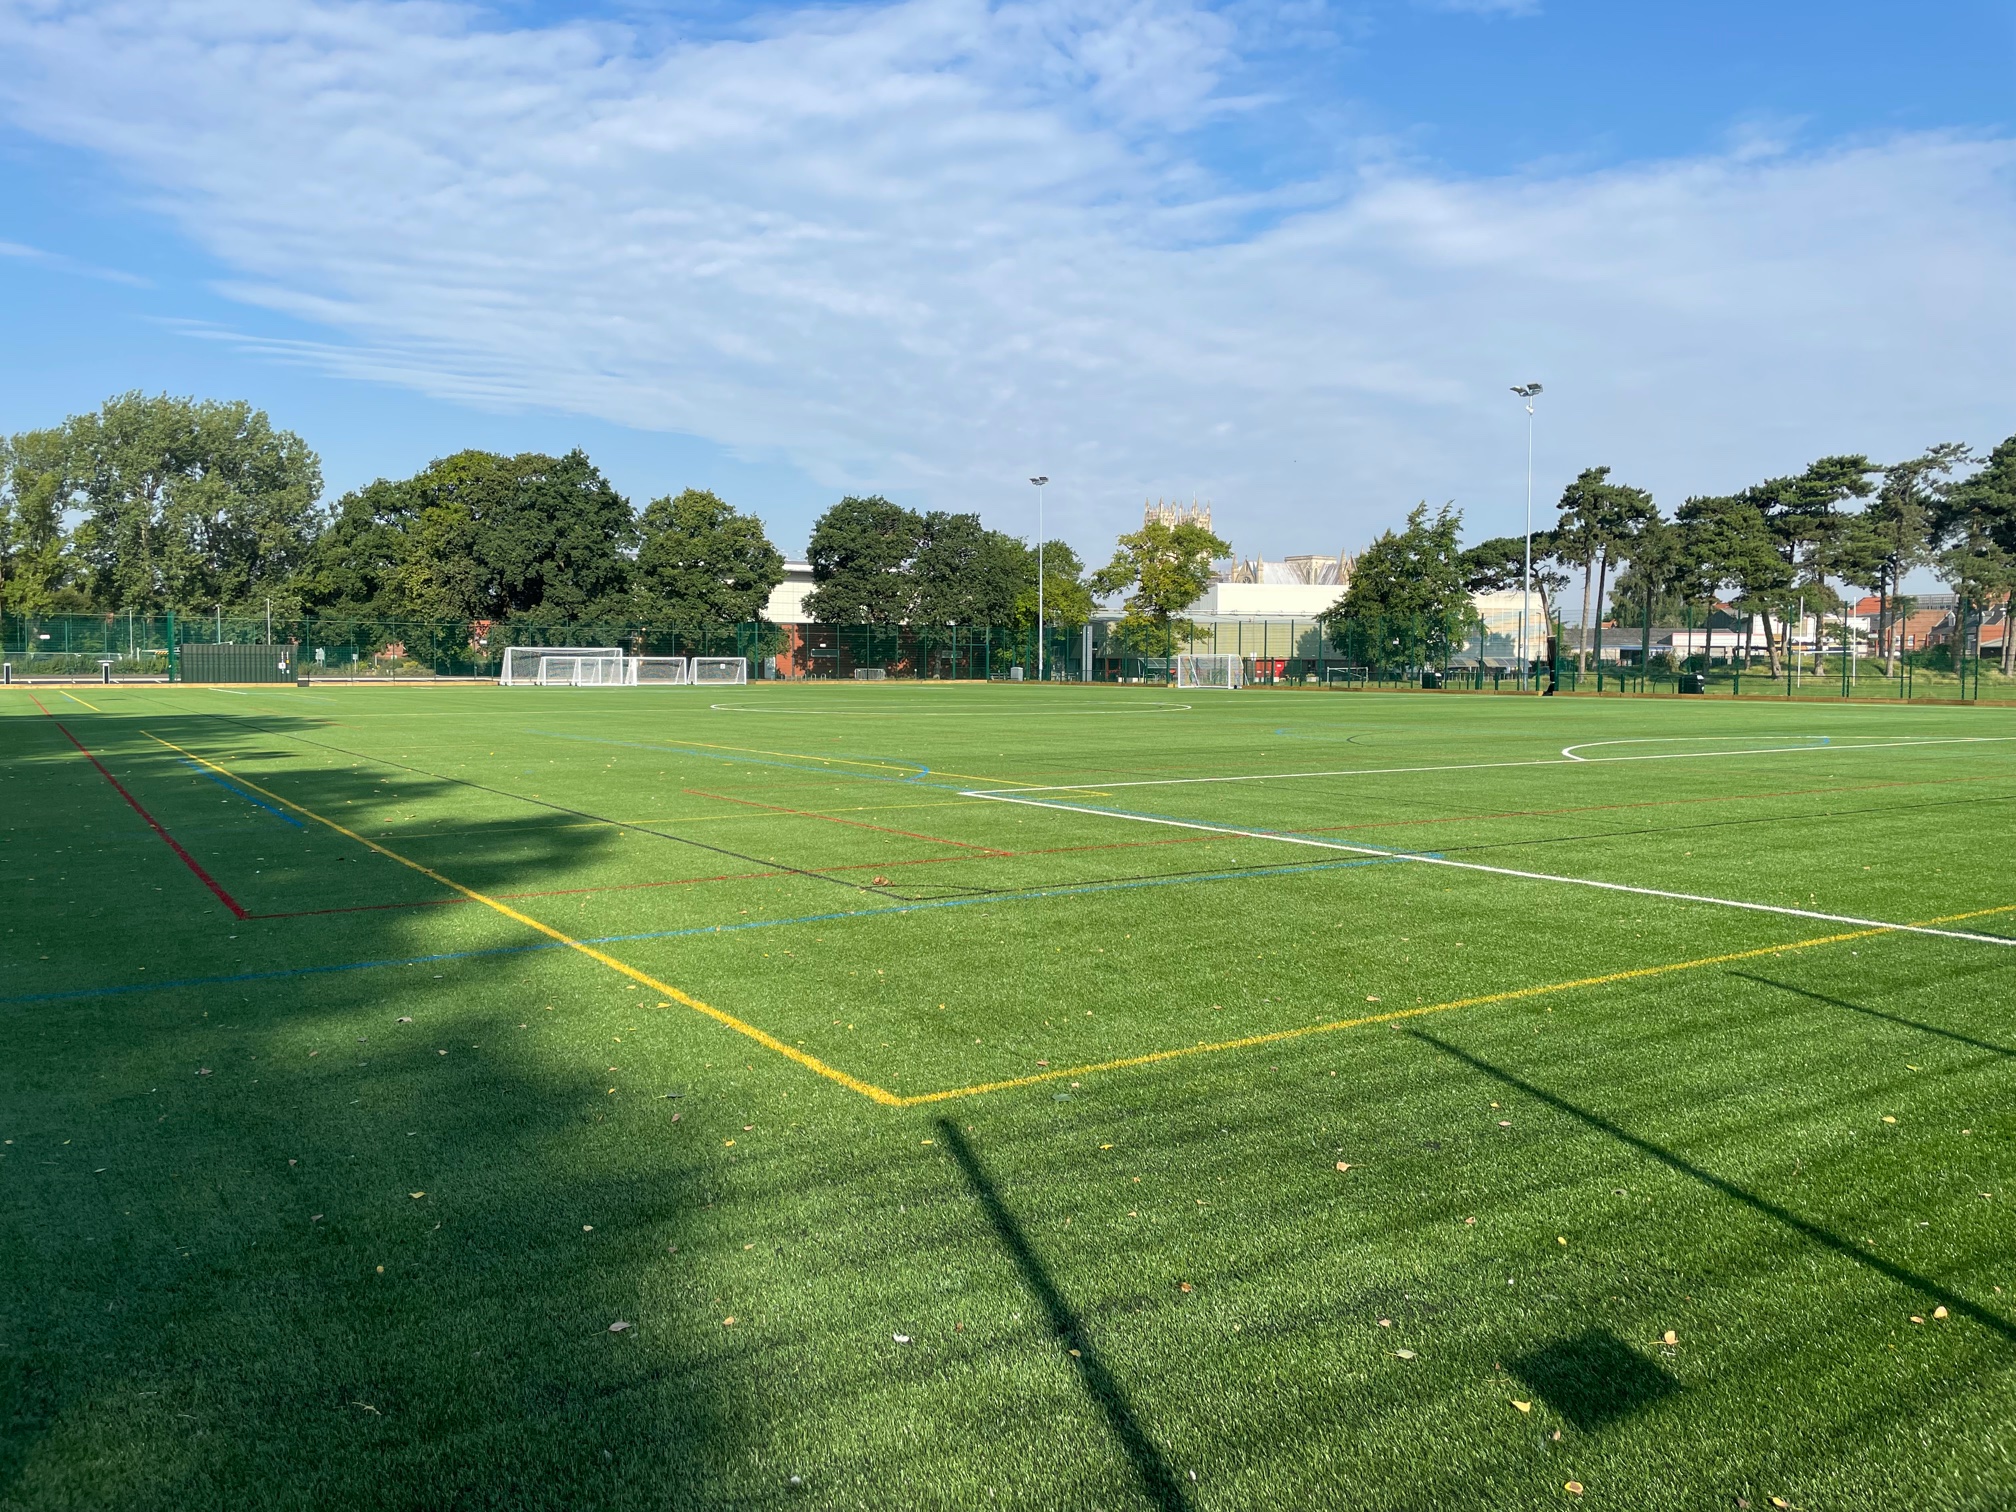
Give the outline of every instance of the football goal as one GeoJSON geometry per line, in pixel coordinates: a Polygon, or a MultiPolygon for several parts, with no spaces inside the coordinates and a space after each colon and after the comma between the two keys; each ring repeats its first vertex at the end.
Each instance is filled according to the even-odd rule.
{"type": "Polygon", "coordinates": [[[691,681],[697,685],[741,685],[747,683],[748,661],[740,657],[694,657],[691,663],[691,681]]]}
{"type": "Polygon", "coordinates": [[[536,680],[541,686],[598,686],[621,685],[624,681],[624,658],[620,655],[559,655],[549,654],[540,658],[536,680]]]}
{"type": "Polygon", "coordinates": [[[584,658],[596,660],[621,659],[621,650],[615,647],[600,648],[514,646],[505,648],[500,677],[502,685],[534,685],[548,680],[542,676],[542,662],[549,659],[584,658]]]}
{"type": "Polygon", "coordinates": [[[1369,684],[1371,671],[1367,667],[1331,666],[1326,669],[1326,685],[1331,687],[1369,684]]]}
{"type": "Polygon", "coordinates": [[[1227,654],[1180,654],[1175,657],[1176,686],[1183,688],[1234,690],[1241,686],[1243,668],[1241,658],[1227,654]]]}
{"type": "Polygon", "coordinates": [[[624,681],[629,684],[666,686],[687,684],[690,680],[688,659],[684,657],[640,656],[626,659],[624,681]]]}

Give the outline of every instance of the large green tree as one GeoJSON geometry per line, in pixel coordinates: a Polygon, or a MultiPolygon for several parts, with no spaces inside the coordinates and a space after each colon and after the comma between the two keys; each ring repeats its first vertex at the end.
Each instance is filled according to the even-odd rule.
{"type": "Polygon", "coordinates": [[[816,520],[808,549],[816,586],[806,597],[806,607],[817,619],[830,623],[897,625],[913,619],[915,607],[915,578],[910,570],[922,546],[925,526],[922,517],[878,495],[844,497],[816,520]]]}
{"type": "Polygon", "coordinates": [[[2005,675],[2016,674],[2016,638],[2011,632],[2012,610],[2016,610],[2016,436],[1997,445],[1981,468],[1945,492],[1932,509],[1932,532],[1943,548],[1937,559],[1941,577],[1982,607],[1999,600],[2004,610],[2001,669],[2005,675]]]}
{"type": "Polygon", "coordinates": [[[470,450],[438,460],[410,481],[421,503],[412,526],[412,546],[395,577],[394,596],[407,612],[418,616],[469,619],[530,618],[565,624],[603,615],[624,615],[638,525],[629,504],[579,449],[558,458],[532,453],[510,456],[470,450]]]}
{"type": "Polygon", "coordinates": [[[1385,531],[1358,556],[1341,601],[1322,616],[1333,644],[1349,658],[1371,664],[1397,653],[1431,658],[1455,644],[1474,620],[1465,557],[1458,543],[1462,514],[1447,503],[1431,514],[1424,500],[1410,511],[1401,532],[1385,531]]]}
{"type": "Polygon", "coordinates": [[[302,564],[321,523],[316,506],[321,487],[320,460],[297,435],[274,428],[266,414],[241,401],[210,401],[134,392],[112,398],[95,413],[71,417],[64,425],[64,506],[83,512],[74,545],[99,608],[197,610],[214,604],[248,609],[268,592],[285,597],[287,578],[302,564]]]}
{"type": "Polygon", "coordinates": [[[1892,627],[1898,615],[1902,581],[1913,570],[1926,564],[1933,555],[1933,513],[1952,487],[1952,475],[1970,459],[1970,448],[1960,443],[1940,443],[1917,457],[1885,467],[1873,501],[1849,522],[1835,560],[1845,580],[1874,590],[1878,597],[1877,642],[1886,655],[1888,675],[1895,676],[1901,647],[1892,627]]]}
{"type": "MultiPolygon", "coordinates": [[[[1044,623],[1081,627],[1089,622],[1093,608],[1093,594],[1086,580],[1084,562],[1068,543],[1055,539],[1044,542],[1041,558],[1042,591],[1040,602],[1044,623]]],[[[1038,552],[1017,540],[1016,545],[1021,554],[1020,583],[1014,600],[1011,622],[1016,628],[1026,630],[1036,625],[1038,618],[1038,552]]]]}
{"type": "Polygon", "coordinates": [[[1618,560],[1629,556],[1634,538],[1658,520],[1658,511],[1650,494],[1640,488],[1609,482],[1610,467],[1587,468],[1564,490],[1559,507],[1560,518],[1556,529],[1557,553],[1583,567],[1584,576],[1577,662],[1578,672],[1586,671],[1593,576],[1595,617],[1600,621],[1608,589],[1607,576],[1618,560]]]}
{"type": "Polygon", "coordinates": [[[977,515],[935,512],[922,516],[918,550],[908,569],[912,579],[912,617],[920,626],[1005,625],[1012,619],[1017,594],[1030,570],[1024,559],[1030,554],[1023,543],[1000,532],[985,529],[977,515]]]}
{"type": "Polygon", "coordinates": [[[292,586],[304,610],[321,614],[393,617],[409,606],[401,598],[400,585],[416,546],[415,529],[426,495],[410,480],[390,481],[381,479],[339,498],[326,526],[310,550],[292,586]]]}
{"type": "Polygon", "coordinates": [[[675,496],[656,498],[645,507],[641,523],[642,542],[636,558],[637,597],[644,616],[690,636],[710,627],[758,621],[771,591],[784,579],[784,560],[756,517],[738,512],[711,491],[688,488],[675,496]]]}
{"type": "Polygon", "coordinates": [[[86,608],[82,595],[69,586],[71,567],[62,512],[69,494],[67,441],[62,429],[26,432],[0,441],[0,609],[27,615],[43,615],[65,608],[86,608]]]}
{"type": "MultiPolygon", "coordinates": [[[[1684,551],[1689,559],[1683,568],[1697,591],[1709,598],[1724,590],[1734,592],[1736,607],[1750,617],[1774,602],[1791,581],[1791,574],[1761,509],[1750,498],[1735,496],[1697,496],[1688,499],[1676,513],[1684,551]]],[[[1778,667],[1777,643],[1767,635],[1767,651],[1774,677],[1778,667]]]]}
{"type": "Polygon", "coordinates": [[[1211,580],[1214,562],[1232,554],[1230,544],[1193,520],[1171,525],[1158,519],[1118,538],[1112,560],[1091,577],[1091,590],[1102,596],[1125,594],[1123,618],[1116,630],[1123,644],[1144,652],[1163,654],[1179,639],[1190,639],[1193,626],[1180,616],[1201,597],[1211,580]]]}

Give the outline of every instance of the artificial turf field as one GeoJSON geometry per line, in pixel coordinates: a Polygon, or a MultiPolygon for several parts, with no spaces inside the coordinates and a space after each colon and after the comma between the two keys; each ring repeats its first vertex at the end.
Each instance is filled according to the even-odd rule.
{"type": "Polygon", "coordinates": [[[11,1508],[1253,1507],[2000,1508],[2016,1503],[2015,938],[2016,713],[1993,710],[1272,691],[873,685],[626,690],[318,686],[310,690],[137,687],[0,690],[0,1015],[0,1506],[11,1508]]]}

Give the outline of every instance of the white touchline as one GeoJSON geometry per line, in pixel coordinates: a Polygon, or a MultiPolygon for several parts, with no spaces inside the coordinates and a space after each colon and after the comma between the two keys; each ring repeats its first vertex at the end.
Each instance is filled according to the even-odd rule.
{"type": "Polygon", "coordinates": [[[1777,905],[1694,894],[1454,860],[1430,854],[1397,851],[1297,835],[1111,810],[980,790],[961,791],[961,795],[1040,808],[1332,850],[1509,877],[1837,923],[1878,930],[1917,933],[2002,946],[2016,946],[2014,938],[1857,917],[1777,905]]]}
{"type": "MultiPolygon", "coordinates": [[[[1362,768],[1202,777],[1057,784],[1013,789],[1017,793],[1096,791],[1144,786],[1190,785],[1529,767],[1571,764],[1598,765],[1637,761],[1693,759],[1787,753],[1838,754],[1874,749],[1960,743],[1996,743],[2016,741],[2015,737],[1946,737],[1877,742],[1855,745],[1807,745],[1707,752],[1670,752],[1594,759],[1570,756],[1491,762],[1366,769],[1362,768]]],[[[1007,789],[978,792],[976,796],[996,796],[1007,789]]],[[[1584,748],[1572,745],[1567,751],[1584,748]]]]}

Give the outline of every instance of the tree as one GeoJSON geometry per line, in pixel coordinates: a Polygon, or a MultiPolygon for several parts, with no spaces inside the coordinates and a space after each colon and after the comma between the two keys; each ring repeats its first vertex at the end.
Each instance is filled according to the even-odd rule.
{"type": "Polygon", "coordinates": [[[80,597],[66,585],[71,570],[62,518],[63,503],[69,495],[67,442],[62,430],[39,430],[0,440],[0,608],[24,615],[43,615],[62,609],[66,600],[80,597]]]}
{"type": "Polygon", "coordinates": [[[1970,449],[1961,443],[1942,443],[1929,448],[1922,456],[1886,467],[1872,504],[1852,521],[1840,558],[1841,573],[1850,581],[1875,590],[1879,600],[1877,640],[1886,657],[1886,675],[1895,676],[1900,648],[1894,629],[1902,580],[1914,569],[1929,562],[1932,552],[1932,514],[1951,487],[1950,474],[1970,458],[1970,449]]]}
{"type": "MultiPolygon", "coordinates": [[[[1758,507],[1787,569],[1786,591],[1797,588],[1822,611],[1836,599],[1826,580],[1840,568],[1840,551],[1847,520],[1840,507],[1850,499],[1867,497],[1875,489],[1868,476],[1877,469],[1861,455],[1837,455],[1818,459],[1797,476],[1772,479],[1744,491],[1742,497],[1758,507]]],[[[1772,646],[1772,675],[1777,676],[1776,632],[1771,601],[1761,604],[1768,644],[1772,646]]],[[[1783,616],[1784,653],[1790,658],[1793,628],[1790,615],[1783,616]]]]}
{"type": "Polygon", "coordinates": [[[983,527],[977,515],[934,512],[922,516],[917,553],[907,569],[913,580],[913,618],[920,626],[1005,625],[1012,618],[1018,593],[1034,563],[1024,564],[1029,550],[1021,541],[983,527]]]}
{"type": "Polygon", "coordinates": [[[632,508],[578,448],[560,458],[533,453],[511,456],[468,450],[434,461],[410,482],[421,504],[412,527],[412,545],[396,577],[395,595],[406,612],[422,616],[467,619],[540,618],[564,623],[624,611],[638,529],[632,508]]]}
{"type": "Polygon", "coordinates": [[[806,598],[806,608],[819,620],[830,623],[896,625],[911,619],[914,606],[914,580],[909,570],[923,544],[924,522],[918,515],[876,495],[844,498],[826,511],[814,525],[809,553],[816,586],[806,598]]]}
{"type": "Polygon", "coordinates": [[[759,519],[740,513],[710,491],[687,488],[676,496],[656,498],[647,505],[641,520],[641,544],[636,561],[636,583],[647,615],[688,636],[709,627],[758,621],[771,591],[784,579],[783,556],[770,542],[759,519]]]}
{"type": "Polygon", "coordinates": [[[327,526],[315,542],[290,588],[305,611],[351,615],[394,616],[403,608],[396,595],[397,585],[415,547],[414,530],[425,498],[412,482],[379,480],[344,495],[334,507],[327,526]]]}
{"type": "Polygon", "coordinates": [[[1373,663],[1375,643],[1380,652],[1391,651],[1397,634],[1424,654],[1453,642],[1474,617],[1462,553],[1457,543],[1462,515],[1447,503],[1430,516],[1425,500],[1410,510],[1402,532],[1385,531],[1358,558],[1341,601],[1322,616],[1333,644],[1352,659],[1373,663]]]}
{"type": "Polygon", "coordinates": [[[1578,673],[1585,671],[1590,620],[1590,582],[1593,571],[1595,582],[1594,610],[1601,620],[1609,570],[1618,555],[1628,555],[1632,539],[1659,517],[1650,493],[1632,486],[1609,483],[1609,467],[1586,468],[1563,492],[1556,535],[1573,560],[1585,569],[1577,661],[1578,673]]]}
{"type": "MultiPolygon", "coordinates": [[[[2016,436],[1999,443],[1980,469],[1945,492],[1931,509],[1934,538],[1945,548],[1937,559],[1942,577],[1979,606],[1999,597],[2004,609],[2001,671],[2006,675],[2016,674],[2016,645],[2012,645],[2016,605],[2016,436]]],[[[1964,641],[1965,625],[1958,632],[1964,641]]]]}
{"type": "MultiPolygon", "coordinates": [[[[1519,590],[1526,579],[1526,541],[1524,537],[1506,536],[1488,539],[1462,552],[1460,562],[1466,589],[1471,593],[1519,590]]],[[[1543,536],[1535,534],[1532,552],[1536,563],[1546,556],[1549,544],[1543,536]]]]}
{"type": "MultiPolygon", "coordinates": [[[[1708,597],[1725,588],[1735,591],[1737,607],[1749,618],[1791,582],[1790,571],[1780,553],[1761,509],[1748,498],[1733,496],[1699,496],[1689,498],[1676,513],[1694,585],[1708,597]]],[[[1774,677],[1777,670],[1777,647],[1767,634],[1767,650],[1774,677]]]]}
{"type": "Polygon", "coordinates": [[[1091,590],[1102,597],[1125,592],[1124,615],[1117,631],[1123,643],[1145,652],[1167,652],[1179,636],[1187,641],[1194,633],[1194,625],[1179,616],[1204,593],[1211,580],[1214,561],[1230,556],[1230,544],[1192,520],[1173,525],[1151,520],[1138,531],[1119,536],[1111,561],[1091,577],[1091,590]]]}
{"type": "MultiPolygon", "coordinates": [[[[1046,622],[1070,626],[1083,626],[1091,620],[1094,596],[1085,578],[1083,561],[1069,544],[1058,539],[1044,542],[1041,565],[1043,586],[1041,605],[1046,622]]],[[[1015,543],[1023,556],[1021,580],[1013,605],[1012,624],[1019,629],[1029,629],[1037,623],[1039,601],[1037,591],[1038,553],[1019,541],[1015,543]]]]}
{"type": "Polygon", "coordinates": [[[97,413],[72,417],[65,423],[66,495],[61,504],[84,512],[75,543],[100,608],[193,610],[214,604],[247,607],[266,592],[285,591],[285,580],[303,561],[320,525],[316,504],[321,488],[320,461],[299,437],[273,428],[266,414],[241,401],[203,401],[135,392],[109,399],[97,413]]]}

